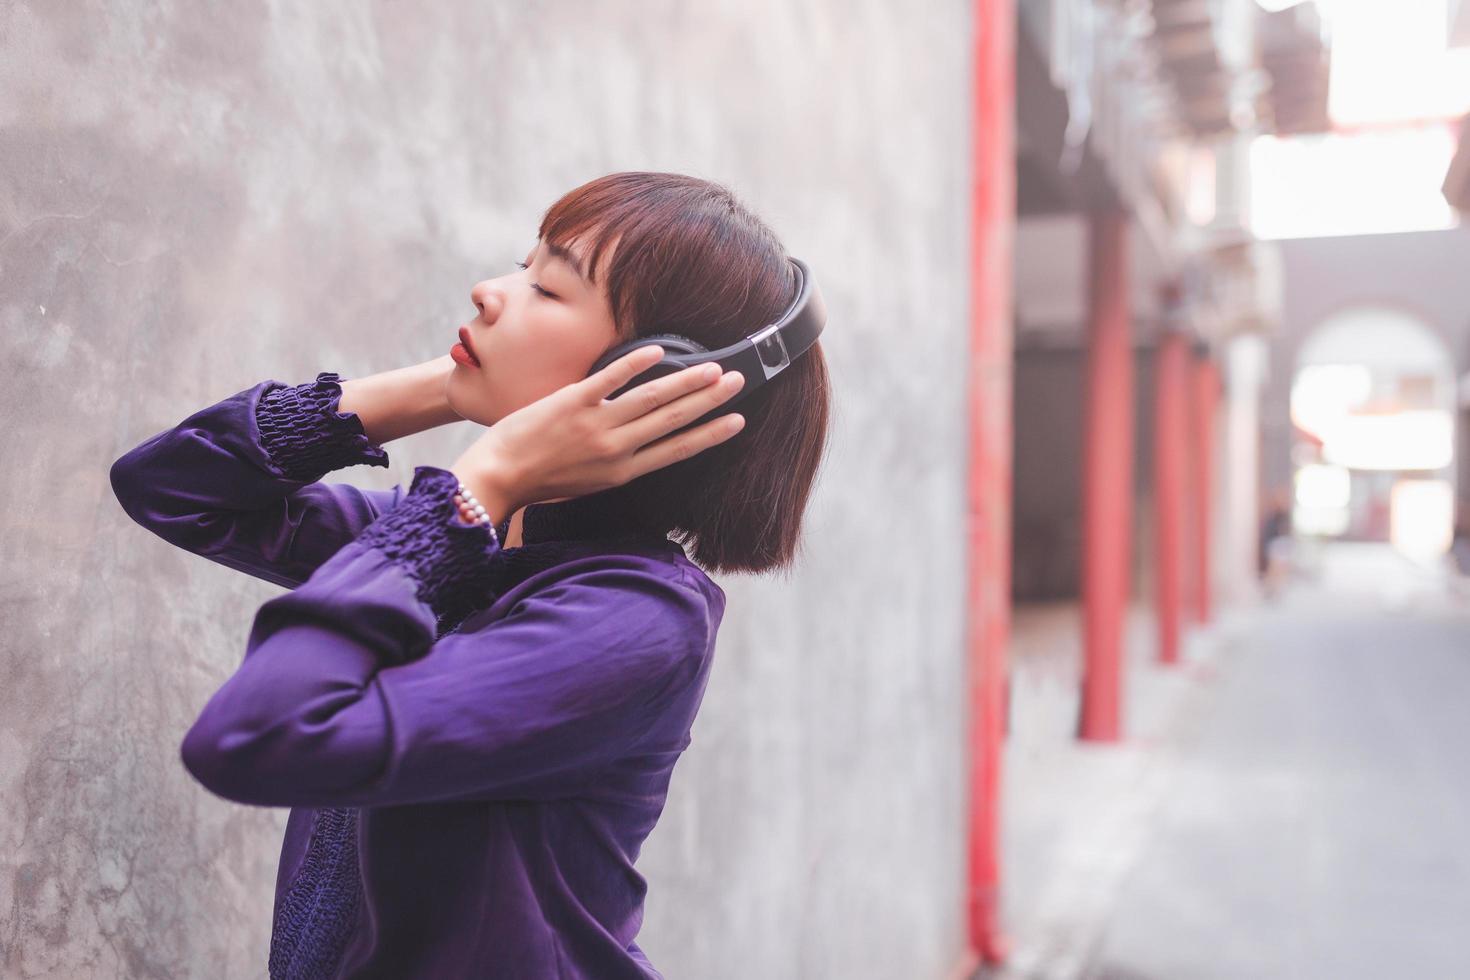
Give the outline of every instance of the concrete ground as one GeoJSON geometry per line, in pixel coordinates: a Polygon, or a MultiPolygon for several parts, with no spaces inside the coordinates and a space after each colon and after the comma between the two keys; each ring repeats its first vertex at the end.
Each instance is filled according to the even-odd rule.
{"type": "Polygon", "coordinates": [[[1005,773],[1005,918],[1013,952],[1006,967],[986,975],[1011,980],[1234,980],[1470,977],[1470,659],[1470,605],[1433,572],[1407,564],[1385,548],[1340,545],[1323,554],[1311,580],[1295,582],[1273,603],[1190,632],[1183,665],[1168,671],[1153,664],[1152,620],[1146,607],[1135,610],[1129,625],[1128,728],[1121,744],[1084,746],[1069,737],[1076,716],[1076,607],[1027,608],[1017,616],[1012,728],[1005,773]]]}

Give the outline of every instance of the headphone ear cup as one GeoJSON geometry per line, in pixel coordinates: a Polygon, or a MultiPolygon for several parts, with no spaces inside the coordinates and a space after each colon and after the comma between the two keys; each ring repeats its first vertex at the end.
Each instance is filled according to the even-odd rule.
{"type": "MultiPolygon", "coordinates": [[[[589,371],[589,376],[601,370],[611,363],[639,348],[656,344],[663,348],[665,353],[686,354],[708,353],[708,349],[698,342],[681,334],[663,333],[638,337],[634,340],[616,346],[602,355],[589,371]]],[[[633,388],[679,370],[678,366],[666,357],[641,372],[608,396],[609,400],[614,399],[633,388]]]]}
{"type": "Polygon", "coordinates": [[[659,342],[661,346],[672,350],[676,353],[708,353],[708,349],[697,341],[682,335],[674,333],[663,333],[639,338],[639,343],[659,342]]]}
{"type": "Polygon", "coordinates": [[[589,376],[601,370],[614,361],[631,353],[635,350],[655,343],[664,348],[666,352],[689,354],[698,353],[708,353],[708,349],[695,340],[678,334],[665,333],[638,337],[632,341],[616,345],[600,356],[589,371],[589,376]]]}

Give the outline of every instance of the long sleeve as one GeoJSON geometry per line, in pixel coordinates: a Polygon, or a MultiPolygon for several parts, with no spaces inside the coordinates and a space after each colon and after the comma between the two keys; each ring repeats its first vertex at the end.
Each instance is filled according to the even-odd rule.
{"type": "Polygon", "coordinates": [[[194,414],[117,459],[110,474],[115,493],[130,518],[181,548],[293,590],[260,606],[239,668],[212,696],[181,743],[182,762],[207,789],[237,802],[281,806],[387,805],[460,799],[545,798],[580,792],[646,736],[659,713],[691,681],[713,626],[706,600],[668,565],[623,555],[571,562],[499,618],[472,633],[442,633],[442,626],[494,601],[500,552],[486,528],[460,524],[452,499],[453,473],[419,466],[408,490],[375,491],[313,481],[332,468],[360,463],[387,465],[386,453],[368,441],[355,414],[338,411],[339,377],[324,372],[301,386],[265,381],[194,414]]]}
{"type": "Polygon", "coordinates": [[[357,414],[338,411],[341,377],[324,371],[313,381],[291,387],[269,379],[197,412],[125,453],[111,466],[110,479],[116,497],[129,517],[170,543],[218,563],[292,589],[301,583],[326,559],[401,498],[401,487],[383,491],[315,482],[328,471],[357,464],[387,467],[388,453],[368,440],[357,414]]]}
{"type": "Polygon", "coordinates": [[[711,628],[706,601],[665,564],[612,554],[563,564],[564,575],[526,595],[505,615],[470,633],[451,633],[435,642],[436,622],[468,601],[490,604],[499,547],[483,526],[461,525],[452,501],[453,473],[421,465],[403,501],[331,557],[299,588],[265,602],[254,619],[243,664],[211,699],[181,746],[184,764],[201,783],[222,797],[244,803],[285,806],[379,806],[475,799],[549,799],[586,792],[604,770],[638,746],[665,707],[694,677],[711,628]]]}

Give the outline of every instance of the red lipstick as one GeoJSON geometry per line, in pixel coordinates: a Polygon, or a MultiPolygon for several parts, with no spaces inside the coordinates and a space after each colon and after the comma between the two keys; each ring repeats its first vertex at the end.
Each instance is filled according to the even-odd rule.
{"type": "Polygon", "coordinates": [[[467,328],[462,325],[459,329],[460,342],[454,345],[450,350],[451,357],[458,363],[477,368],[482,365],[474,351],[467,328]]]}

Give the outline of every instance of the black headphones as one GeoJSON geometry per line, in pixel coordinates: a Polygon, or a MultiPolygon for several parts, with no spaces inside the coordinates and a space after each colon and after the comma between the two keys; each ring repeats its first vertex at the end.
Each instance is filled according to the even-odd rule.
{"type": "Polygon", "coordinates": [[[612,400],[634,387],[702,363],[718,362],[724,371],[739,370],[745,381],[738,392],[715,408],[676,431],[703,424],[730,412],[741,400],[767,383],[814,344],[826,321],[826,309],[821,293],[805,263],[790,256],[797,284],[796,297],[779,319],[732,345],[713,351],[682,335],[668,333],[644,336],[611,348],[600,357],[588,372],[590,376],[614,361],[641,347],[657,344],[665,350],[662,359],[608,396],[612,400]]]}

